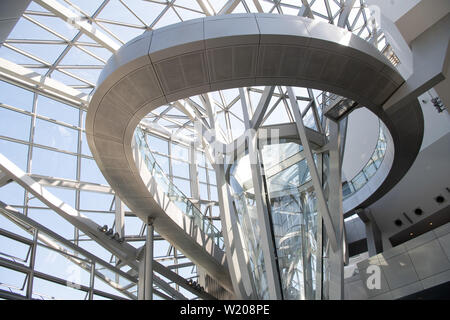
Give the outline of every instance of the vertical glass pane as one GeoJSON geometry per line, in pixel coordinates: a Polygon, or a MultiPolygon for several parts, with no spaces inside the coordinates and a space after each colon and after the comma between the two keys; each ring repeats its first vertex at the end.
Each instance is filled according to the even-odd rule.
{"type": "Polygon", "coordinates": [[[26,90],[14,85],[7,83],[3,81],[0,81],[0,103],[8,105],[28,111],[32,112],[33,98],[33,92],[26,90]]]}
{"type": "Polygon", "coordinates": [[[30,132],[31,117],[27,115],[17,112],[9,110],[4,108],[0,108],[0,135],[6,136],[21,140],[28,141],[30,132]]]}
{"type": "Polygon", "coordinates": [[[26,294],[26,285],[27,283],[26,278],[26,274],[18,271],[3,267],[0,267],[0,290],[10,291],[17,294],[25,296],[26,294]]]}
{"type": "Polygon", "coordinates": [[[81,161],[81,175],[80,180],[86,182],[90,182],[100,184],[108,185],[108,184],[100,170],[97,165],[95,161],[90,159],[82,158],[81,161]]]}
{"type": "Polygon", "coordinates": [[[71,179],[72,180],[76,180],[76,170],[77,164],[75,156],[70,155],[59,152],[52,151],[36,147],[33,147],[32,173],[41,175],[48,176],[71,179]]]}
{"type": "Polygon", "coordinates": [[[12,162],[21,169],[26,172],[27,170],[28,147],[27,145],[12,142],[0,139],[0,152],[12,162]]]}
{"type": "Polygon", "coordinates": [[[167,154],[168,154],[168,141],[158,137],[151,135],[147,135],[147,141],[148,145],[152,151],[156,151],[160,153],[167,154]]]}
{"type": "Polygon", "coordinates": [[[113,199],[113,194],[108,194],[93,192],[84,191],[80,191],[80,209],[85,210],[93,210],[106,211],[110,211],[111,204],[113,199]]]}
{"type": "Polygon", "coordinates": [[[41,300],[84,300],[86,297],[86,291],[77,290],[75,286],[74,287],[62,285],[54,282],[35,277],[33,283],[33,298],[41,300]]]}
{"type": "Polygon", "coordinates": [[[79,126],[79,114],[80,110],[58,101],[48,98],[44,96],[40,95],[37,102],[37,113],[52,119],[61,121],[75,126],[79,126]]]}
{"type": "Polygon", "coordinates": [[[189,165],[188,163],[176,160],[172,160],[172,175],[175,176],[183,178],[189,179],[189,165]]]}
{"type": "Polygon", "coordinates": [[[172,146],[171,155],[172,157],[181,159],[187,161],[189,160],[189,152],[188,148],[185,147],[175,143],[172,143],[171,146],[172,146]]]}
{"type": "Polygon", "coordinates": [[[82,132],[81,137],[82,141],[81,142],[81,153],[85,155],[92,156],[92,154],[90,150],[89,145],[88,145],[86,136],[85,132],[82,132]]]}
{"type": "Polygon", "coordinates": [[[73,152],[77,152],[78,142],[78,133],[77,131],[64,126],[58,125],[45,120],[37,119],[36,124],[34,142],[40,144],[52,147],[58,149],[73,152]]]}

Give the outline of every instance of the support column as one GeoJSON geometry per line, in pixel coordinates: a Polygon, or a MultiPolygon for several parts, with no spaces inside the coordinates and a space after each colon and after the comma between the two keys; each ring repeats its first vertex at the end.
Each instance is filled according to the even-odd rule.
{"type": "Polygon", "coordinates": [[[194,199],[198,201],[200,199],[199,194],[199,186],[198,175],[197,164],[195,143],[191,143],[190,145],[189,152],[189,171],[190,177],[191,197],[194,199]]]}
{"type": "Polygon", "coordinates": [[[34,278],[34,271],[36,255],[37,248],[38,242],[38,232],[40,232],[36,229],[34,229],[33,239],[33,243],[31,251],[30,266],[31,271],[28,275],[27,291],[26,294],[27,299],[32,299],[33,282],[34,278]]]}
{"type": "MultiPolygon", "coordinates": [[[[250,163],[252,180],[260,232],[260,238],[264,259],[266,276],[268,285],[269,297],[275,300],[282,299],[282,293],[280,277],[276,257],[276,251],[271,228],[271,220],[269,216],[268,205],[266,201],[266,191],[263,182],[263,171],[261,161],[262,161],[257,148],[257,127],[253,128],[250,119],[248,105],[244,89],[240,88],[240,95],[245,99],[241,99],[241,103],[243,111],[243,115],[248,143],[248,150],[250,157],[250,163]]],[[[270,100],[271,94],[263,94],[262,100],[270,100]]],[[[265,93],[273,91],[273,88],[267,87],[265,93]]],[[[259,105],[265,105],[266,101],[260,101],[259,105]]]]}
{"type": "Polygon", "coordinates": [[[153,300],[153,247],[154,233],[153,218],[148,218],[147,227],[146,243],[145,250],[145,272],[144,278],[145,276],[144,285],[144,300],[153,300]]]}
{"type": "Polygon", "coordinates": [[[365,209],[358,212],[358,215],[365,225],[367,244],[369,257],[376,255],[382,252],[383,250],[381,232],[378,227],[369,209],[365,209]]]}
{"type": "Polygon", "coordinates": [[[344,253],[343,248],[344,244],[343,229],[344,225],[343,214],[343,204],[341,176],[340,151],[341,138],[340,131],[340,124],[330,120],[329,123],[330,138],[329,143],[329,179],[328,177],[329,192],[328,205],[332,222],[336,235],[338,246],[335,250],[330,250],[329,259],[330,272],[329,297],[332,300],[340,300],[344,299],[344,253]]]}
{"type": "Polygon", "coordinates": [[[94,290],[95,272],[95,262],[93,261],[91,261],[90,278],[90,283],[89,296],[89,300],[93,300],[94,290]]]}
{"type": "Polygon", "coordinates": [[[244,248],[245,244],[241,236],[242,231],[233,204],[233,199],[230,193],[229,187],[226,181],[224,165],[221,163],[214,165],[217,185],[220,213],[223,235],[226,246],[227,263],[230,270],[230,274],[233,284],[235,298],[247,300],[252,299],[257,299],[256,290],[252,277],[250,267],[249,258],[244,248]]]}
{"type": "Polygon", "coordinates": [[[311,149],[307,138],[303,121],[299,106],[292,88],[291,87],[287,87],[289,98],[293,112],[299,136],[303,147],[306,160],[316,194],[318,208],[321,212],[323,220],[331,247],[334,251],[341,245],[337,238],[336,231],[334,227],[333,222],[323,191],[317,168],[315,164],[311,149]]]}
{"type": "Polygon", "coordinates": [[[115,229],[121,238],[125,236],[124,223],[125,210],[124,209],[123,203],[117,195],[115,197],[115,229]]]}

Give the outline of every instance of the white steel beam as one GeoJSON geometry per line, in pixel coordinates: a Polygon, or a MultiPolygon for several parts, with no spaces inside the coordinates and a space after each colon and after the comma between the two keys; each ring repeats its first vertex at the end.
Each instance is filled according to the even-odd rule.
{"type": "Polygon", "coordinates": [[[348,18],[356,0],[345,0],[345,2],[341,10],[338,21],[337,26],[344,28],[346,24],[348,19],[348,18]]]}
{"type": "Polygon", "coordinates": [[[92,39],[100,44],[112,52],[117,51],[121,46],[115,42],[108,36],[83,19],[84,17],[81,16],[54,0],[35,0],[35,2],[46,9],[73,26],[81,31],[92,39]]]}
{"type": "Polygon", "coordinates": [[[38,88],[52,95],[71,101],[77,105],[81,105],[86,108],[89,102],[86,94],[70,87],[56,80],[43,76],[40,74],[2,58],[0,58],[0,77],[17,82],[22,83],[29,87],[38,88]]]}
{"type": "MultiPolygon", "coordinates": [[[[138,254],[137,249],[125,242],[120,243],[98,230],[100,226],[88,218],[79,214],[76,210],[53,195],[30,177],[0,153],[0,170],[8,175],[24,188],[46,205],[85,234],[97,242],[109,251],[121,259],[122,262],[129,265],[133,269],[138,270],[139,266],[137,259],[138,254]]],[[[155,271],[166,278],[179,284],[187,290],[201,297],[208,299],[214,298],[206,292],[200,292],[188,285],[184,279],[161,264],[156,261],[153,261],[155,271]]],[[[154,274],[154,279],[155,284],[170,295],[183,300],[187,298],[154,274]]]]}
{"type": "Polygon", "coordinates": [[[325,226],[333,251],[336,251],[339,246],[336,233],[333,225],[333,221],[330,214],[328,206],[323,193],[322,184],[318,172],[305,131],[305,129],[299,106],[296,99],[292,87],[287,87],[289,97],[301,142],[304,149],[304,153],[311,176],[316,192],[318,207],[322,214],[325,226]]]}
{"type": "Polygon", "coordinates": [[[218,15],[229,14],[235,9],[240,2],[242,0],[230,0],[228,1],[227,1],[220,11],[219,10],[218,15]]]}
{"type": "MultiPolygon", "coordinates": [[[[282,292],[280,279],[280,275],[278,271],[276,255],[276,249],[272,238],[271,225],[266,199],[266,194],[267,190],[264,189],[262,178],[263,170],[261,166],[261,161],[257,147],[257,133],[251,126],[249,111],[248,101],[244,93],[244,89],[240,88],[241,102],[246,132],[248,139],[248,146],[250,158],[251,173],[255,198],[260,234],[261,245],[263,253],[267,278],[269,295],[270,299],[278,300],[282,298],[282,292]]],[[[263,97],[269,93],[272,88],[268,86],[264,92],[263,97]]]]}
{"type": "MultiPolygon", "coordinates": [[[[267,86],[264,90],[256,109],[251,119],[250,124],[251,128],[256,129],[254,130],[258,129],[264,118],[264,116],[268,107],[270,103],[273,92],[274,92],[275,86],[267,86]]],[[[242,94],[241,92],[241,102],[242,100],[242,94]]],[[[240,92],[243,90],[239,88],[240,92]]]]}
{"type": "Polygon", "coordinates": [[[203,11],[207,16],[211,16],[215,15],[214,9],[211,6],[208,1],[209,0],[196,0],[199,5],[203,11]]]}
{"type": "Polygon", "coordinates": [[[301,1],[303,5],[299,11],[298,16],[308,17],[309,18],[314,19],[314,15],[313,14],[309,3],[308,0],[301,0],[301,1]]]}
{"type": "Polygon", "coordinates": [[[75,189],[79,189],[85,191],[97,192],[102,193],[114,194],[114,190],[109,186],[92,183],[84,182],[77,182],[77,181],[60,178],[49,177],[33,174],[29,174],[30,177],[38,183],[44,186],[57,187],[75,189]]]}

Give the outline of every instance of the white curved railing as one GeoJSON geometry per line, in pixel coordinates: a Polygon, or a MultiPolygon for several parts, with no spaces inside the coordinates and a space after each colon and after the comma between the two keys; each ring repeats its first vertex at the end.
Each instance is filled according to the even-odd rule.
{"type": "Polygon", "coordinates": [[[370,179],[377,171],[380,167],[386,153],[386,145],[387,147],[386,139],[381,121],[380,120],[379,129],[379,135],[377,144],[371,157],[361,171],[352,179],[343,183],[342,188],[343,195],[343,199],[346,199],[366,185],[370,179]]]}
{"type": "Polygon", "coordinates": [[[146,141],[144,132],[141,128],[137,127],[135,131],[135,140],[144,161],[150,173],[167,196],[185,215],[191,219],[198,228],[208,236],[212,238],[214,242],[220,249],[225,250],[223,237],[221,231],[214,226],[189,199],[166,175],[155,159],[146,141]]]}

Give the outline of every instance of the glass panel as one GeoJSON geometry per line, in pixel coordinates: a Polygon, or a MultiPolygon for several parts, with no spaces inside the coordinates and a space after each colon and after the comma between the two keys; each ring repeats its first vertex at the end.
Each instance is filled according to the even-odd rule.
{"type": "Polygon", "coordinates": [[[190,181],[175,178],[173,183],[170,181],[156,161],[147,144],[144,132],[138,127],[135,132],[135,139],[140,152],[145,160],[147,167],[159,186],[181,211],[193,220],[195,224],[209,236],[213,238],[215,243],[221,248],[224,246],[223,239],[220,231],[215,228],[209,220],[204,217],[199,209],[193,205],[184,193],[177,186],[177,184],[186,184],[183,188],[190,191],[190,181]]]}
{"type": "Polygon", "coordinates": [[[37,119],[36,124],[34,142],[40,144],[67,151],[73,152],[77,152],[78,140],[78,133],[77,131],[64,126],[58,125],[45,120],[37,119]]]}
{"type": "Polygon", "coordinates": [[[156,154],[154,154],[155,159],[158,164],[162,169],[164,173],[169,174],[169,159],[168,157],[156,154]]]}
{"type": "Polygon", "coordinates": [[[77,290],[74,285],[73,287],[63,285],[53,282],[36,277],[35,276],[33,283],[33,298],[43,300],[82,300],[86,299],[87,294],[85,291],[77,290]]]}
{"type": "Polygon", "coordinates": [[[77,164],[75,156],[70,155],[59,152],[52,151],[36,147],[34,147],[33,152],[32,173],[47,176],[63,178],[74,180],[76,180],[76,168],[77,164]]]}
{"type": "Polygon", "coordinates": [[[0,235],[0,254],[3,258],[17,262],[26,263],[29,257],[28,255],[30,250],[30,245],[24,243],[10,238],[2,235],[0,235]]]}
{"type": "Polygon", "coordinates": [[[190,181],[188,180],[173,178],[173,182],[182,193],[189,197],[191,196],[190,181]]]}
{"type": "Polygon", "coordinates": [[[24,189],[16,183],[12,182],[0,188],[0,197],[1,201],[2,201],[9,205],[23,205],[24,199],[24,189]]]}
{"type": "Polygon", "coordinates": [[[366,182],[367,180],[364,174],[364,172],[360,172],[353,180],[352,178],[352,183],[355,189],[355,190],[359,190],[366,182]]]}
{"type": "Polygon", "coordinates": [[[82,141],[81,146],[81,153],[90,156],[92,156],[92,154],[88,145],[86,136],[85,132],[82,132],[82,138],[81,136],[82,141]]]}
{"type": "Polygon", "coordinates": [[[38,98],[37,109],[37,113],[52,119],[61,121],[75,126],[79,126],[79,110],[75,108],[61,102],[48,98],[44,96],[40,95],[38,98]]]}
{"type": "Polygon", "coordinates": [[[199,191],[200,199],[204,200],[208,200],[209,198],[208,193],[208,189],[206,184],[200,183],[199,184],[199,191]]]}
{"type": "Polygon", "coordinates": [[[14,85],[7,83],[3,81],[0,81],[0,103],[8,105],[28,111],[32,112],[33,98],[33,92],[26,90],[14,85]]]}
{"type": "Polygon", "coordinates": [[[148,134],[146,136],[148,144],[148,145],[152,151],[154,151],[165,154],[168,154],[168,141],[158,137],[148,134]]]}
{"type": "Polygon", "coordinates": [[[27,170],[28,147],[27,145],[12,142],[0,139],[0,152],[12,162],[21,169],[26,172],[27,170]]]}
{"type": "MultiPolygon", "coordinates": [[[[80,264],[85,263],[85,258],[76,253],[61,246],[60,248],[66,250],[66,252],[80,257],[79,259],[65,255],[41,245],[38,245],[36,253],[35,270],[57,277],[64,280],[69,284],[73,283],[80,285],[89,286],[90,278],[90,272],[80,267],[80,264]]],[[[59,246],[57,243],[52,241],[53,245],[59,246]]],[[[87,270],[89,270],[90,266],[86,266],[87,270]]]]}
{"type": "Polygon", "coordinates": [[[110,211],[111,204],[113,199],[113,195],[109,194],[93,192],[84,191],[80,191],[80,209],[85,210],[93,210],[106,211],[110,211]]]}
{"type": "Polygon", "coordinates": [[[173,176],[175,176],[184,178],[189,179],[189,165],[188,163],[176,160],[172,160],[172,172],[173,176]]]}
{"type": "Polygon", "coordinates": [[[27,283],[26,278],[26,274],[18,271],[3,267],[0,267],[0,290],[11,291],[17,294],[25,296],[26,294],[26,285],[27,283]]]}
{"type": "Polygon", "coordinates": [[[188,148],[185,147],[178,144],[172,143],[171,146],[172,146],[171,155],[172,157],[180,159],[187,161],[189,160],[189,152],[188,148]]]}
{"type": "Polygon", "coordinates": [[[99,169],[95,161],[90,159],[82,158],[81,161],[81,175],[80,180],[86,182],[90,182],[100,184],[108,185],[108,184],[103,175],[99,169]]]}
{"type": "Polygon", "coordinates": [[[199,182],[207,183],[205,182],[207,182],[206,173],[206,169],[201,167],[198,167],[198,174],[199,182]]]}
{"type": "Polygon", "coordinates": [[[45,209],[28,209],[28,217],[38,222],[44,226],[51,230],[55,230],[59,235],[67,239],[74,239],[74,226],[63,218],[57,214],[53,210],[45,209]]]}
{"type": "Polygon", "coordinates": [[[21,140],[28,141],[30,132],[31,117],[27,115],[17,112],[9,110],[4,108],[0,108],[0,135],[6,136],[21,140]]]}

